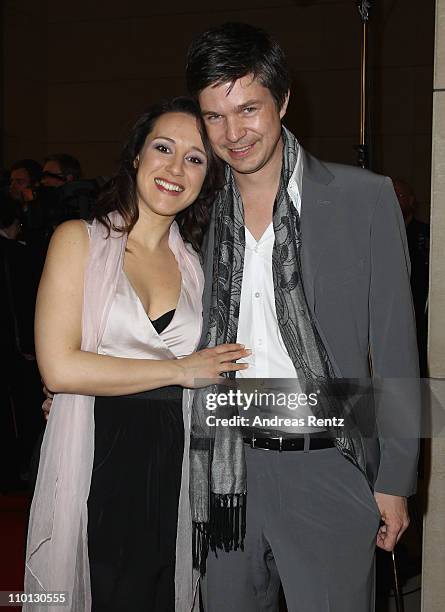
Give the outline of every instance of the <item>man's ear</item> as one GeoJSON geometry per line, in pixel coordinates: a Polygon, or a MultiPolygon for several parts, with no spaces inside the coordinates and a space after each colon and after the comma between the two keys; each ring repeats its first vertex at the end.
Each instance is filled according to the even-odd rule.
{"type": "Polygon", "coordinates": [[[286,96],[279,113],[281,120],[285,116],[287,109],[290,96],[290,91],[289,89],[286,95],[286,96]]]}

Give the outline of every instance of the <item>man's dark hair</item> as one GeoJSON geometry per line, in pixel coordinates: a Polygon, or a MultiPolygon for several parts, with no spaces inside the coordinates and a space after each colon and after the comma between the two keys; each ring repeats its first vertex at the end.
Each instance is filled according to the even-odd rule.
{"type": "Polygon", "coordinates": [[[21,169],[25,169],[28,173],[30,177],[31,185],[33,185],[39,181],[41,177],[42,171],[42,166],[36,161],[32,159],[26,158],[28,159],[22,159],[15,162],[11,165],[10,172],[21,169]]]}
{"type": "Polygon", "coordinates": [[[81,169],[80,162],[76,158],[71,155],[64,153],[60,153],[47,156],[44,160],[44,164],[48,162],[53,161],[57,162],[60,165],[61,173],[66,177],[72,174],[74,182],[75,181],[79,180],[81,176],[81,169]]]}
{"type": "Polygon", "coordinates": [[[274,99],[278,108],[282,108],[290,87],[290,77],[286,58],[283,50],[279,45],[268,33],[261,29],[244,23],[226,23],[202,33],[192,42],[187,55],[186,77],[188,89],[192,96],[197,97],[204,88],[233,82],[251,73],[264,87],[268,88],[274,99]]]}
{"type": "Polygon", "coordinates": [[[118,173],[102,191],[93,210],[93,216],[110,230],[111,224],[108,214],[112,211],[118,211],[124,219],[125,226],[120,230],[129,233],[139,218],[139,213],[136,178],[138,174],[134,164],[136,158],[142,150],[147,137],[153,130],[158,119],[167,113],[181,113],[195,117],[207,157],[207,173],[201,190],[195,202],[179,213],[176,218],[182,238],[191,244],[196,251],[200,250],[204,234],[208,226],[211,208],[216,192],[223,187],[223,173],[222,164],[213,151],[209,141],[199,107],[196,101],[191,98],[183,97],[177,97],[152,106],[138,119],[132,128],[122,150],[118,173]]]}

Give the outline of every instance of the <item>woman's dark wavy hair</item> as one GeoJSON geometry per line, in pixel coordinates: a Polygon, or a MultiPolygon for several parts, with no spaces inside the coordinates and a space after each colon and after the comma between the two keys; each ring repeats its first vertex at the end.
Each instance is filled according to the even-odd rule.
{"type": "Polygon", "coordinates": [[[289,90],[291,81],[285,53],[278,43],[265,31],[249,24],[238,22],[229,22],[215,27],[197,36],[192,43],[188,51],[186,69],[186,80],[189,93],[196,98],[202,90],[209,86],[215,86],[233,82],[251,73],[265,87],[269,90],[274,99],[278,109],[282,108],[289,90]]]}
{"type": "Polygon", "coordinates": [[[202,138],[207,158],[207,173],[199,196],[192,204],[176,216],[176,220],[183,239],[191,244],[195,250],[199,252],[205,231],[209,222],[211,206],[217,191],[223,186],[223,165],[214,153],[209,142],[199,107],[196,101],[187,97],[178,97],[150,107],[135,123],[122,150],[118,172],[116,176],[107,184],[99,196],[93,210],[93,216],[110,231],[111,223],[108,214],[113,211],[119,212],[123,218],[125,225],[121,227],[113,227],[113,229],[125,233],[131,231],[139,217],[136,183],[137,170],[134,166],[134,161],[143,147],[147,136],[154,128],[156,121],[166,113],[184,113],[196,118],[198,127],[202,138]]]}

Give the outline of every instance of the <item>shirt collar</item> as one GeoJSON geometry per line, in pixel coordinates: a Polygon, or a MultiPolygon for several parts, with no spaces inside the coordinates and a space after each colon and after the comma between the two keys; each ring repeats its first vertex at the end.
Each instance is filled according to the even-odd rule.
{"type": "MultiPolygon", "coordinates": [[[[302,190],[303,168],[303,162],[302,149],[298,142],[297,144],[298,148],[297,159],[296,163],[287,187],[287,191],[291,199],[299,214],[301,214],[301,198],[302,190]]],[[[287,131],[287,129],[283,125],[283,130],[287,131]]]]}
{"type": "MultiPolygon", "coordinates": [[[[301,145],[297,142],[298,151],[297,154],[297,160],[287,187],[287,191],[293,203],[297,210],[298,214],[301,214],[301,198],[302,190],[303,168],[303,158],[301,145]]],[[[237,191],[236,181],[235,181],[229,165],[225,163],[225,181],[224,190],[228,189],[229,185],[232,181],[237,191]]],[[[288,132],[287,127],[281,126],[284,131],[288,132]]]]}

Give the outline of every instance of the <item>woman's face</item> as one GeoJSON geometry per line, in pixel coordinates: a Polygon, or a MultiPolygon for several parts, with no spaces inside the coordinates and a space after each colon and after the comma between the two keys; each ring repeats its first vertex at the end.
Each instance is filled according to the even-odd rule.
{"type": "Polygon", "coordinates": [[[158,118],[152,131],[148,134],[140,153],[136,180],[139,209],[144,209],[160,216],[174,216],[186,208],[196,200],[205,179],[207,168],[207,158],[201,136],[197,126],[196,118],[188,114],[175,112],[165,114],[158,118]]]}

